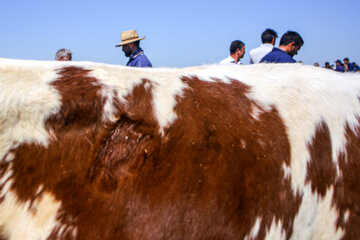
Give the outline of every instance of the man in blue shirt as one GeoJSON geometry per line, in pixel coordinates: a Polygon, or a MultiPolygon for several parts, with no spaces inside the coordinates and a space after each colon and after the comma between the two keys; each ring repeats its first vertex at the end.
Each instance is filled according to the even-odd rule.
{"type": "Polygon", "coordinates": [[[152,65],[148,58],[145,56],[144,52],[140,47],[140,40],[144,39],[146,37],[140,38],[139,39],[137,32],[134,30],[127,30],[129,31],[122,32],[121,35],[121,41],[123,41],[119,44],[115,46],[118,47],[122,46],[122,50],[125,54],[126,57],[129,57],[129,62],[128,60],[127,66],[134,67],[152,67],[152,65]]]}
{"type": "Polygon", "coordinates": [[[334,63],[336,63],[336,66],[335,71],[341,72],[345,72],[345,69],[342,62],[340,61],[342,60],[338,60],[334,63]]]}
{"type": "Polygon", "coordinates": [[[278,48],[274,47],[273,50],[266,55],[261,59],[260,63],[292,63],[296,62],[293,58],[304,44],[304,42],[300,35],[296,32],[292,31],[288,31],[280,38],[280,43],[278,48]]]}
{"type": "Polygon", "coordinates": [[[349,71],[350,72],[355,71],[354,66],[349,60],[350,59],[346,57],[346,58],[343,59],[344,63],[344,65],[345,71],[349,71]]]}

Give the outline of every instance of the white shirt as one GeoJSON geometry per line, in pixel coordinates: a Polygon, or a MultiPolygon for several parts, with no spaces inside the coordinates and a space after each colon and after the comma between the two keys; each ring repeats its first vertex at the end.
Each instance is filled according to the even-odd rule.
{"type": "Polygon", "coordinates": [[[255,64],[259,63],[264,56],[270,52],[271,52],[274,46],[270,43],[264,43],[266,44],[261,44],[260,47],[253,49],[250,52],[250,62],[251,64],[255,64]]]}
{"type": "Polygon", "coordinates": [[[220,60],[220,64],[226,65],[228,64],[241,64],[240,60],[236,63],[235,63],[235,59],[234,59],[230,56],[228,56],[228,57],[224,59],[221,61],[220,60]]]}

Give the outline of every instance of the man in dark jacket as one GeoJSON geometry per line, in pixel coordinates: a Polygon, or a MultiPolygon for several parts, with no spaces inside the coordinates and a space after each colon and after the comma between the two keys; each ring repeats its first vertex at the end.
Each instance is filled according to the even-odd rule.
{"type": "Polygon", "coordinates": [[[300,35],[296,32],[292,31],[288,31],[282,36],[280,40],[280,44],[278,48],[274,47],[273,50],[266,55],[261,59],[260,63],[292,63],[296,62],[293,58],[293,56],[297,54],[301,47],[303,46],[304,42],[300,35]]]}

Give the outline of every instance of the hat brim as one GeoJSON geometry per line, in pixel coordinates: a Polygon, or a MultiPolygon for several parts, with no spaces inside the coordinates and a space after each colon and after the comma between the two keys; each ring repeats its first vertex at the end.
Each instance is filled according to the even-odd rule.
{"type": "Polygon", "coordinates": [[[124,41],[117,45],[115,46],[118,47],[119,47],[127,44],[133,42],[145,39],[145,35],[143,38],[136,38],[124,41]]]}

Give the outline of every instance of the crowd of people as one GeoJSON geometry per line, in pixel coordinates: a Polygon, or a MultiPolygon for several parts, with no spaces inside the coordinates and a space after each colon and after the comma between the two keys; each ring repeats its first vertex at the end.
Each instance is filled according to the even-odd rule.
{"type": "MultiPolygon", "coordinates": [[[[303,46],[304,42],[300,34],[294,31],[287,31],[280,39],[279,46],[275,48],[275,43],[278,36],[274,30],[268,28],[262,33],[261,38],[262,44],[258,47],[250,51],[250,64],[267,63],[293,63],[297,62],[293,58],[303,46]]],[[[144,37],[140,38],[135,30],[129,30],[121,33],[121,43],[117,44],[116,47],[121,47],[125,55],[129,60],[126,65],[132,67],[152,67],[151,63],[140,46],[140,41],[146,38],[144,37]]],[[[241,61],[245,53],[245,43],[239,40],[236,40],[230,43],[230,55],[218,63],[223,64],[242,64],[241,61]]],[[[324,67],[330,69],[341,72],[355,72],[360,70],[358,65],[354,62],[350,62],[349,58],[345,57],[343,61],[339,60],[335,61],[335,66],[330,64],[329,62],[325,62],[324,67]]],[[[68,49],[63,48],[57,51],[55,58],[58,61],[71,61],[72,57],[72,52],[68,49]]],[[[315,61],[314,66],[320,67],[319,63],[315,61]]]]}
{"type": "MultiPolygon", "coordinates": [[[[356,72],[360,71],[360,67],[358,66],[356,62],[350,62],[349,57],[348,59],[347,57],[343,59],[343,62],[340,60],[339,59],[335,61],[335,65],[330,65],[330,63],[329,62],[325,62],[324,67],[325,68],[334,70],[340,72],[356,72]]],[[[318,62],[316,62],[315,61],[314,66],[320,66],[318,62]]]]}
{"type": "MultiPolygon", "coordinates": [[[[262,44],[258,47],[250,51],[250,64],[265,63],[294,63],[296,62],[293,58],[301,48],[303,46],[304,42],[301,36],[296,32],[292,31],[288,31],[282,36],[280,40],[279,47],[275,47],[275,43],[277,38],[277,34],[274,30],[270,29],[266,29],[261,36],[262,44]]],[[[230,48],[230,56],[219,63],[222,64],[228,64],[230,63],[241,64],[241,58],[243,57],[245,50],[245,45],[240,40],[236,40],[231,43],[230,48]],[[237,50],[236,47],[239,42],[242,43],[237,50]]]]}

